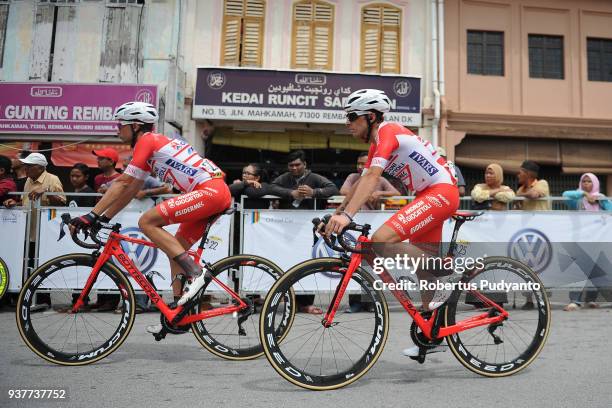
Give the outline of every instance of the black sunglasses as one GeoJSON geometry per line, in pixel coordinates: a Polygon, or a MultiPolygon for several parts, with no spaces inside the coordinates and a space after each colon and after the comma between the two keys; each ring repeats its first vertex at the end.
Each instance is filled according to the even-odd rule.
{"type": "Polygon", "coordinates": [[[347,114],[346,117],[349,122],[353,122],[358,119],[358,117],[366,115],[367,114],[361,114],[361,115],[354,112],[351,112],[347,114]]]}

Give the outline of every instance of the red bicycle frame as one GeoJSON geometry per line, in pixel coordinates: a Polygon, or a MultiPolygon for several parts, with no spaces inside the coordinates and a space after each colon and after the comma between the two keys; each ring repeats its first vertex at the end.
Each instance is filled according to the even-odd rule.
{"type": "MultiPolygon", "coordinates": [[[[76,312],[83,306],[84,302],[91,290],[98,277],[99,272],[102,266],[114,256],[119,262],[142,289],[165,317],[168,321],[172,321],[183,310],[183,306],[172,309],[164,302],[162,298],[143,274],[134,264],[124,251],[121,245],[121,241],[125,241],[156,248],[158,247],[150,241],[130,237],[113,231],[110,234],[103,251],[99,256],[87,281],[72,309],[72,312],[76,312]]],[[[211,279],[227,292],[238,304],[230,306],[205,311],[195,314],[185,316],[176,324],[181,326],[190,324],[194,322],[221,315],[237,312],[249,306],[234,291],[218,279],[214,275],[211,279]]],[[[203,250],[202,245],[195,251],[188,251],[189,254],[194,257],[195,262],[200,264],[201,257],[203,250]]]]}
{"type": "MultiPolygon", "coordinates": [[[[439,328],[436,336],[432,336],[435,321],[438,313],[438,309],[434,310],[431,317],[427,319],[423,317],[413,304],[410,299],[404,291],[399,289],[394,289],[392,292],[396,298],[422,331],[426,338],[432,340],[441,338],[476,327],[488,325],[500,322],[508,318],[508,312],[496,303],[489,299],[481,293],[474,291],[470,291],[473,295],[485,304],[496,309],[500,314],[496,316],[492,316],[487,312],[460,321],[450,326],[444,326],[439,328]]],[[[362,261],[363,257],[361,253],[353,252],[351,256],[347,271],[339,285],[333,302],[324,317],[325,326],[328,327],[332,325],[334,317],[337,311],[343,296],[354,272],[358,268],[362,261]]],[[[395,279],[385,270],[379,276],[384,283],[396,283],[395,279]]],[[[372,242],[366,236],[362,235],[357,239],[361,247],[372,242]]]]}

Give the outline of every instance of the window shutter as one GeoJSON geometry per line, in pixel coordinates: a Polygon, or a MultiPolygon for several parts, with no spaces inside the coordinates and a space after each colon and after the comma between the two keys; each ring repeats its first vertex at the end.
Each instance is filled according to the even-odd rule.
{"type": "Polygon", "coordinates": [[[243,28],[241,58],[241,66],[262,66],[262,61],[263,26],[265,11],[265,5],[263,1],[255,0],[246,0],[246,7],[245,16],[243,20],[243,28]]]}
{"type": "Polygon", "coordinates": [[[333,18],[334,14],[333,6],[326,3],[314,1],[304,1],[294,4],[293,32],[292,68],[321,69],[332,69],[333,18]]]}
{"type": "Polygon", "coordinates": [[[49,72],[51,47],[51,40],[53,32],[54,6],[50,5],[39,4],[36,9],[35,24],[31,52],[29,78],[37,80],[47,81],[49,72]]]}
{"type": "Polygon", "coordinates": [[[324,69],[331,70],[332,66],[333,22],[333,17],[334,13],[331,5],[320,3],[315,3],[314,6],[315,11],[314,16],[313,32],[314,36],[313,45],[313,61],[311,61],[311,68],[324,69]]]}
{"type": "Polygon", "coordinates": [[[362,47],[361,70],[365,72],[386,72],[397,73],[400,69],[400,43],[401,21],[401,10],[394,7],[383,5],[373,5],[362,8],[362,47]]]}
{"type": "Polygon", "coordinates": [[[380,7],[367,7],[363,9],[362,18],[362,49],[361,70],[367,72],[380,72],[379,55],[380,57],[380,28],[381,12],[380,7]]]}
{"type": "Polygon", "coordinates": [[[9,8],[9,4],[0,4],[0,67],[4,66],[3,65],[4,47],[7,28],[9,8]]]}
{"type": "Polygon", "coordinates": [[[225,0],[224,5],[224,13],[221,58],[221,65],[252,66],[262,66],[263,35],[265,8],[265,0],[225,0]]]}
{"type": "Polygon", "coordinates": [[[388,7],[382,7],[382,33],[381,68],[381,72],[386,73],[399,73],[399,60],[400,50],[399,46],[400,40],[400,28],[401,10],[388,7]]]}
{"type": "Polygon", "coordinates": [[[225,0],[224,5],[223,31],[222,36],[221,65],[240,65],[240,60],[241,33],[242,29],[242,17],[244,9],[244,4],[243,0],[225,0]]]}
{"type": "Polygon", "coordinates": [[[293,50],[293,68],[308,68],[311,57],[310,53],[311,49],[312,26],[311,25],[313,14],[313,4],[309,2],[307,3],[298,3],[294,5],[293,38],[294,43],[293,50]]]}

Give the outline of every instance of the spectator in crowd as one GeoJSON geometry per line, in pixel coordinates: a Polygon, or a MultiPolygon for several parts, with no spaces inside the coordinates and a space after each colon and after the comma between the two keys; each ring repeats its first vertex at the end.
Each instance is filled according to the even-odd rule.
{"type": "Polygon", "coordinates": [[[612,210],[612,204],[604,195],[600,193],[600,183],[597,177],[592,173],[585,173],[580,178],[579,186],[577,190],[564,191],[562,196],[568,200],[566,203],[570,209],[585,211],[608,211],[612,210]]]}
{"type": "MultiPolygon", "coordinates": [[[[604,195],[600,193],[600,184],[598,178],[592,173],[585,173],[580,178],[578,189],[563,192],[563,196],[568,200],[567,204],[570,209],[582,211],[608,211],[612,210],[612,204],[604,195]]],[[[599,304],[595,302],[598,294],[597,289],[585,290],[581,291],[569,291],[570,303],[563,308],[564,311],[573,311],[579,309],[584,301],[587,307],[594,308],[598,308],[599,304]]]]}
{"type": "Polygon", "coordinates": [[[12,172],[12,163],[10,159],[6,156],[0,155],[0,204],[12,197],[8,194],[17,191],[17,187],[13,179],[12,172]]]}
{"type": "Polygon", "coordinates": [[[238,201],[243,194],[253,198],[257,198],[262,196],[268,194],[269,185],[263,182],[261,165],[255,163],[250,163],[242,169],[242,178],[234,180],[230,186],[230,190],[234,198],[238,201]]]}
{"type": "Polygon", "coordinates": [[[457,179],[457,184],[459,191],[460,198],[461,197],[465,196],[466,192],[466,184],[463,176],[459,167],[453,162],[447,159],[446,151],[443,147],[439,146],[436,149],[439,155],[444,158],[447,162],[450,168],[454,173],[457,179]]]}
{"type": "Polygon", "coordinates": [[[308,208],[308,206],[304,201],[305,198],[325,199],[331,196],[339,194],[338,188],[328,179],[307,169],[307,164],[304,151],[299,150],[291,152],[288,156],[288,171],[275,179],[270,187],[271,193],[280,197],[293,200],[291,205],[295,208],[308,208]]]}
{"type": "Polygon", "coordinates": [[[26,171],[25,166],[20,159],[24,159],[31,153],[28,151],[22,151],[18,153],[17,158],[12,159],[12,168],[18,193],[24,191],[25,184],[28,178],[26,171]]]}
{"type": "MultiPolygon", "coordinates": [[[[44,155],[40,153],[31,153],[24,159],[18,159],[24,164],[28,178],[24,187],[24,195],[21,200],[18,198],[10,198],[3,203],[6,207],[12,207],[20,203],[24,206],[28,206],[31,200],[36,200],[40,199],[40,206],[64,206],[66,203],[66,199],[61,181],[57,176],[45,171],[48,163],[44,155]],[[44,194],[46,193],[59,193],[57,194],[44,194]]],[[[31,214],[34,221],[30,223],[29,242],[29,248],[30,254],[34,254],[35,246],[38,214],[36,209],[33,209],[31,214]]],[[[47,294],[41,294],[37,296],[36,302],[40,304],[44,303],[51,304],[51,297],[47,294]]],[[[33,256],[28,260],[28,267],[33,267],[33,256]]]]}
{"type": "MultiPolygon", "coordinates": [[[[524,201],[515,202],[515,208],[527,211],[544,211],[553,209],[549,200],[538,200],[550,196],[548,182],[547,181],[538,179],[540,169],[538,164],[533,161],[527,160],[522,163],[517,177],[519,185],[516,195],[518,197],[525,197],[524,201]]],[[[522,307],[523,310],[530,310],[534,308],[533,298],[530,293],[525,293],[526,302],[522,307]]]]}
{"type": "Polygon", "coordinates": [[[498,163],[492,163],[487,166],[485,172],[485,183],[477,184],[471,192],[471,196],[476,203],[474,209],[508,210],[508,203],[514,199],[515,195],[514,191],[509,187],[503,184],[503,169],[498,163]]]}
{"type": "MultiPolygon", "coordinates": [[[[85,163],[75,163],[70,172],[70,181],[75,193],[96,193],[88,184],[90,173],[90,169],[85,163]]],[[[94,207],[96,203],[96,196],[72,196],[68,205],[71,207],[94,207]]]]}
{"type": "MultiPolygon", "coordinates": [[[[85,163],[75,163],[71,169],[70,174],[70,181],[75,193],[96,193],[88,184],[90,169],[85,163]]],[[[71,196],[69,193],[68,198],[68,207],[94,207],[96,203],[96,196],[71,196]]],[[[71,311],[71,306],[63,306],[54,308],[56,312],[63,313],[67,313],[71,311]]],[[[85,311],[89,310],[89,303],[90,297],[85,298],[85,303],[81,310],[85,311]]],[[[73,306],[79,296],[79,294],[72,294],[72,304],[73,306]]]]}
{"type": "Polygon", "coordinates": [[[103,194],[108,188],[111,182],[115,179],[120,176],[120,173],[116,171],[116,165],[119,159],[119,153],[113,148],[108,147],[103,149],[91,151],[96,157],[97,155],[98,166],[102,173],[97,175],[94,179],[94,190],[99,193],[103,194]]]}
{"type": "MultiPolygon", "coordinates": [[[[380,177],[378,181],[378,185],[368,201],[361,207],[361,210],[375,210],[380,209],[381,199],[383,197],[400,196],[400,192],[392,186],[390,182],[383,177],[380,177]]],[[[340,190],[340,195],[347,195],[359,179],[367,161],[368,152],[361,152],[357,159],[357,173],[350,174],[346,179],[340,190]]]]}
{"type": "MultiPolygon", "coordinates": [[[[309,208],[304,204],[304,199],[309,198],[327,198],[339,193],[338,189],[330,180],[307,169],[307,165],[304,151],[298,150],[290,153],[287,159],[289,171],[276,178],[273,182],[270,188],[272,194],[277,195],[283,198],[292,199],[292,208],[309,208]]],[[[322,309],[313,305],[314,299],[314,295],[298,295],[296,298],[299,311],[304,313],[319,314],[323,313],[322,309]]]]}
{"type": "Polygon", "coordinates": [[[538,179],[540,169],[538,164],[528,160],[523,162],[518,174],[518,179],[519,187],[516,193],[516,197],[525,197],[524,201],[515,202],[515,208],[529,211],[544,211],[553,209],[549,200],[537,200],[550,196],[548,184],[546,180],[538,179]]]}
{"type": "MultiPolygon", "coordinates": [[[[23,205],[27,205],[30,200],[35,200],[41,197],[41,206],[62,206],[66,204],[66,199],[64,194],[43,195],[45,193],[53,192],[62,193],[64,192],[62,184],[58,177],[47,172],[46,168],[48,164],[47,159],[40,153],[32,153],[24,159],[18,159],[24,164],[28,178],[24,187],[24,192],[27,193],[23,198],[23,205]]],[[[10,207],[19,204],[19,198],[12,198],[5,201],[5,206],[10,207]]]]}

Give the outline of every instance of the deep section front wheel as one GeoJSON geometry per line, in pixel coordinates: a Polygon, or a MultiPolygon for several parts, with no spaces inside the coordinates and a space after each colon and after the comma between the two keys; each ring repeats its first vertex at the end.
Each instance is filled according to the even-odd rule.
{"type": "Polygon", "coordinates": [[[16,319],[20,335],[28,347],[43,359],[62,365],[83,365],[95,362],[109,355],[119,347],[127,337],[133,325],[135,313],[134,306],[134,292],[126,276],[109,262],[105,263],[100,270],[83,307],[76,313],[72,313],[72,307],[90,275],[97,258],[88,254],[70,254],[52,259],[36,269],[25,283],[18,297],[16,319]],[[98,308],[101,299],[109,299],[110,293],[119,295],[121,301],[106,310],[98,308]]]}
{"type": "Polygon", "coordinates": [[[468,369],[483,376],[498,377],[511,375],[527,367],[541,352],[550,331],[551,317],[550,306],[544,286],[532,269],[518,261],[504,257],[492,257],[484,259],[484,266],[467,274],[462,281],[469,289],[455,291],[447,303],[446,310],[446,326],[484,314],[495,316],[500,313],[485,300],[485,298],[498,304],[509,313],[508,318],[500,323],[478,327],[447,336],[446,340],[454,356],[468,369]]]}
{"type": "Polygon", "coordinates": [[[8,268],[5,262],[0,258],[0,301],[6,293],[8,289],[10,281],[10,277],[8,268]]]}
{"type": "Polygon", "coordinates": [[[348,268],[345,262],[336,258],[320,258],[304,262],[287,271],[271,289],[265,301],[260,321],[260,335],[267,359],[278,373],[289,382],[304,388],[315,390],[326,390],[340,388],[357,380],[371,368],[382,352],[388,335],[389,319],[387,303],[382,292],[374,289],[374,278],[366,271],[360,268],[355,271],[341,302],[331,325],[324,324],[323,317],[333,302],[338,288],[348,268]],[[290,292],[303,295],[305,300],[313,305],[302,305],[302,312],[296,315],[284,338],[279,338],[276,331],[278,320],[284,318],[283,311],[286,307],[284,300],[290,292]],[[369,311],[361,313],[347,313],[349,293],[359,295],[362,303],[369,311]],[[311,314],[319,308],[324,314],[311,314]]]}
{"type": "MultiPolygon", "coordinates": [[[[262,257],[244,254],[229,257],[222,259],[213,265],[211,269],[212,274],[236,293],[249,305],[249,309],[233,314],[226,314],[199,321],[192,324],[193,333],[200,343],[212,353],[223,358],[233,360],[246,360],[256,358],[263,354],[259,332],[259,315],[265,298],[273,284],[282,276],[283,272],[276,264],[262,257]]],[[[225,290],[216,281],[211,281],[201,292],[198,304],[192,313],[219,308],[226,307],[235,302],[225,290]]],[[[292,323],[295,312],[295,303],[293,295],[290,291],[284,301],[286,307],[282,310],[283,318],[277,321],[276,335],[282,338],[292,323]]]]}

